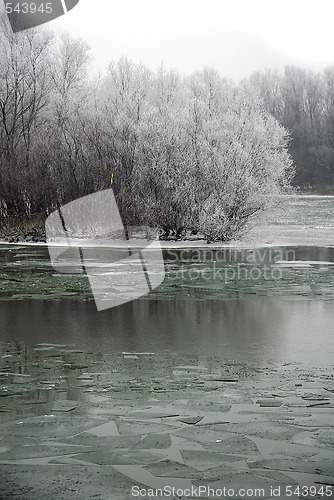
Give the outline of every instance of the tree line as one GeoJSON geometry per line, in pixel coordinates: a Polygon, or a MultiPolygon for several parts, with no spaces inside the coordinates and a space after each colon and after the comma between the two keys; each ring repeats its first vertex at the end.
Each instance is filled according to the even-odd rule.
{"type": "Polygon", "coordinates": [[[316,72],[293,66],[286,66],[283,72],[271,69],[253,74],[249,80],[259,91],[266,110],[274,116],[284,127],[290,131],[291,139],[289,150],[296,166],[296,173],[293,184],[308,193],[314,192],[321,194],[334,193],[334,66],[328,67],[323,72],[316,72]]]}
{"type": "MultiPolygon", "coordinates": [[[[14,35],[4,19],[0,47],[0,223],[4,227],[39,216],[43,219],[59,207],[75,199],[100,190],[109,188],[113,177],[113,189],[124,224],[153,226],[160,228],[162,236],[183,237],[187,231],[202,232],[210,241],[231,239],[242,232],[250,218],[278,203],[282,194],[289,192],[295,174],[289,148],[297,164],[299,142],[314,133],[319,114],[315,96],[310,97],[305,93],[301,112],[297,90],[284,100],[284,77],[274,72],[259,73],[237,85],[209,68],[187,76],[161,68],[154,72],[125,58],[110,63],[104,75],[91,76],[89,47],[83,42],[67,36],[57,37],[42,29],[34,29],[14,35]],[[308,129],[301,120],[308,109],[308,129]],[[291,146],[288,129],[294,131],[291,146]],[[270,80],[274,80],[277,90],[272,89],[270,80]]],[[[295,72],[291,70],[291,89],[295,89],[295,72]]],[[[323,109],[321,123],[323,131],[326,114],[323,109]]],[[[297,179],[303,178],[297,166],[297,179]]]]}

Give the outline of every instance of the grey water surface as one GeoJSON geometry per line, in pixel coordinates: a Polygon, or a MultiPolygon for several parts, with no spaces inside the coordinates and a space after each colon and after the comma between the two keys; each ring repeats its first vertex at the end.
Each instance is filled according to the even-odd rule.
{"type": "Polygon", "coordinates": [[[64,344],[94,352],[167,352],[195,354],[201,356],[218,356],[224,359],[262,363],[278,360],[309,366],[331,367],[334,362],[334,245],[330,245],[332,234],[334,244],[334,197],[298,197],[290,200],[290,210],[283,220],[281,215],[254,229],[249,235],[251,245],[237,248],[225,247],[213,249],[203,244],[203,248],[164,249],[164,257],[166,277],[163,283],[149,295],[123,305],[101,312],[97,311],[86,276],[78,274],[59,274],[52,269],[46,246],[0,245],[0,339],[3,352],[6,356],[6,343],[20,342],[29,347],[38,344],[64,344]],[[256,237],[259,243],[254,247],[256,237]]]}

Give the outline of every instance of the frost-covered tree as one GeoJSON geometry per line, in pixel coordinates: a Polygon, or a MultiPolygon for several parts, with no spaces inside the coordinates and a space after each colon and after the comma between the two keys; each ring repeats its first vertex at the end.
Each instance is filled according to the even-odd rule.
{"type": "Polygon", "coordinates": [[[132,154],[134,167],[131,180],[131,198],[139,209],[137,216],[141,223],[159,225],[167,235],[173,232],[180,235],[187,230],[201,231],[211,240],[228,240],[238,235],[251,217],[277,203],[281,194],[287,191],[293,173],[292,162],[287,151],[288,134],[273,117],[264,111],[261,101],[252,88],[245,84],[239,87],[228,81],[220,78],[216,72],[207,70],[186,79],[170,79],[169,86],[165,81],[164,94],[168,86],[169,104],[155,105],[164,101],[161,95],[157,98],[157,89],[162,92],[161,81],[153,80],[151,91],[155,97],[136,129],[136,147],[132,154]]]}
{"type": "Polygon", "coordinates": [[[39,176],[37,157],[41,138],[44,132],[46,119],[46,112],[52,87],[51,78],[50,52],[52,44],[52,35],[36,30],[30,30],[22,36],[13,34],[5,20],[1,18],[0,41],[0,159],[1,163],[0,194],[0,202],[4,214],[22,216],[41,209],[42,198],[41,183],[44,178],[39,176]],[[36,189],[36,181],[39,177],[39,190],[36,189]]]}
{"type": "Polygon", "coordinates": [[[276,204],[283,192],[287,192],[293,172],[292,161],[287,151],[288,139],[287,131],[270,115],[263,110],[262,102],[247,84],[235,87],[222,81],[221,85],[225,90],[225,100],[220,99],[217,106],[208,107],[207,101],[197,103],[197,109],[202,105],[202,120],[200,132],[201,156],[201,174],[192,186],[193,196],[190,218],[211,240],[229,240],[242,231],[250,218],[276,204]]]}

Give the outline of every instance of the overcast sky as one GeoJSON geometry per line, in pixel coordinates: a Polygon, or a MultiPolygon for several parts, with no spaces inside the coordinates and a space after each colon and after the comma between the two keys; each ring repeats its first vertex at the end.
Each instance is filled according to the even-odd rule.
{"type": "Polygon", "coordinates": [[[66,15],[50,23],[49,27],[55,30],[65,30],[86,40],[92,49],[96,66],[103,70],[109,60],[125,55],[136,62],[143,62],[154,70],[162,63],[168,68],[176,68],[185,74],[208,66],[215,67],[223,75],[237,80],[266,67],[282,67],[286,64],[294,64],[315,69],[334,64],[334,32],[333,28],[334,0],[303,1],[299,0],[80,0],[79,4],[66,15]]]}

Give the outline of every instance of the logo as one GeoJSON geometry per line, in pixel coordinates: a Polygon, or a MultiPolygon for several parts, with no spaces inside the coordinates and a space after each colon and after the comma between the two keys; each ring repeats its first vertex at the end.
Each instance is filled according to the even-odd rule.
{"type": "Polygon", "coordinates": [[[161,284],[165,276],[164,265],[161,247],[156,231],[148,227],[134,226],[124,228],[112,189],[108,189],[84,197],[69,203],[55,211],[47,218],[45,226],[49,253],[53,268],[60,273],[75,274],[87,274],[98,311],[105,310],[136,299],[149,293],[161,284]]]}
{"type": "Polygon", "coordinates": [[[74,8],[79,2],[79,0],[57,0],[47,1],[35,0],[34,2],[28,1],[11,1],[4,0],[5,10],[8,16],[12,29],[14,33],[19,32],[34,27],[47,23],[63,15],[74,8]]]}

